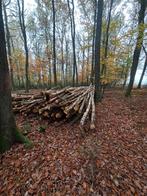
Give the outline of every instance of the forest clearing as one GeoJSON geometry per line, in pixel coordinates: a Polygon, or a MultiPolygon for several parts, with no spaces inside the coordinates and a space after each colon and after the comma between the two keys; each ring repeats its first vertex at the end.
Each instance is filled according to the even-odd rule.
{"type": "Polygon", "coordinates": [[[147,0],[0,0],[0,196],[116,196],[147,196],[147,191],[147,0]]]}
{"type": "Polygon", "coordinates": [[[54,123],[50,124],[47,120],[40,120],[36,117],[26,117],[19,114],[16,116],[17,124],[19,127],[33,143],[33,148],[29,149],[25,148],[23,144],[17,144],[12,147],[11,150],[5,153],[1,156],[0,173],[0,195],[39,195],[43,196],[48,195],[95,195],[146,195],[147,191],[147,177],[146,173],[147,165],[147,153],[146,149],[147,141],[147,90],[139,90],[133,92],[132,98],[128,99],[124,98],[121,91],[116,90],[107,92],[103,101],[96,106],[96,129],[91,131],[88,127],[81,132],[78,122],[73,124],[67,123],[62,124],[54,123]]]}

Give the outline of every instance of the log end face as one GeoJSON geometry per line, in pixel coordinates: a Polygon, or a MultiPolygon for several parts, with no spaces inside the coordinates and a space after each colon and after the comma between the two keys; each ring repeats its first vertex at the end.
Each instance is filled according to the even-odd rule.
{"type": "Polygon", "coordinates": [[[94,130],[95,129],[95,125],[93,124],[91,124],[90,127],[91,130],[94,130]]]}

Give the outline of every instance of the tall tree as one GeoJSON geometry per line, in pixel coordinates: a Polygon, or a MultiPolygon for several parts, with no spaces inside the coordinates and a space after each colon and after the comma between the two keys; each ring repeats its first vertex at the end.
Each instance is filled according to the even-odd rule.
{"type": "Polygon", "coordinates": [[[76,80],[76,85],[78,82],[78,74],[77,67],[76,54],[75,39],[75,20],[74,11],[75,7],[74,4],[74,0],[71,1],[72,7],[72,9],[71,9],[69,0],[67,0],[69,12],[70,19],[71,29],[72,46],[73,52],[73,86],[75,86],[75,78],[76,80]]]}
{"type": "Polygon", "coordinates": [[[14,88],[14,79],[13,70],[12,59],[11,44],[11,39],[9,27],[8,23],[7,8],[7,7],[10,3],[10,1],[7,2],[3,1],[3,5],[4,17],[5,22],[6,36],[7,49],[9,64],[10,69],[11,79],[12,88],[14,88]]]}
{"type": "Polygon", "coordinates": [[[140,4],[140,7],[138,19],[138,33],[137,40],[133,56],[133,60],[130,74],[130,79],[126,92],[125,96],[127,96],[127,97],[131,95],[131,93],[133,86],[136,73],[138,65],[141,49],[143,41],[144,33],[144,23],[145,13],[147,6],[147,1],[145,0],[139,0],[140,4]]]}
{"type": "Polygon", "coordinates": [[[68,69],[70,65],[69,58],[69,41],[67,37],[65,35],[65,41],[66,55],[65,59],[66,65],[65,71],[66,75],[65,80],[65,85],[69,84],[68,83],[68,77],[69,73],[68,75],[68,69]]]}
{"type": "Polygon", "coordinates": [[[53,20],[53,66],[54,80],[54,84],[57,85],[57,81],[56,68],[56,15],[55,6],[55,2],[56,1],[52,0],[52,6],[53,20]]]}
{"type": "Polygon", "coordinates": [[[24,43],[25,55],[25,72],[26,84],[25,89],[26,87],[26,92],[30,91],[29,90],[29,54],[27,40],[26,27],[25,23],[24,8],[24,0],[17,0],[18,8],[19,18],[19,22],[21,29],[22,34],[24,43]]]}
{"type": "Polygon", "coordinates": [[[8,63],[7,59],[6,44],[5,39],[4,26],[2,12],[2,0],[0,0],[0,153],[1,153],[7,150],[11,147],[14,142],[28,142],[27,139],[20,134],[17,129],[14,117],[12,110],[11,93],[11,88],[8,63]]]}
{"type": "Polygon", "coordinates": [[[94,12],[93,25],[93,32],[92,47],[92,58],[91,73],[91,81],[93,84],[94,80],[93,82],[94,78],[94,60],[95,54],[94,56],[95,48],[95,36],[96,26],[96,22],[97,12],[96,14],[97,8],[96,10],[97,6],[97,0],[94,0],[94,6],[93,4],[94,8],[94,12]]]}
{"type": "Polygon", "coordinates": [[[98,2],[97,13],[97,21],[96,30],[95,47],[95,101],[97,102],[99,101],[101,97],[100,86],[100,60],[101,54],[100,56],[101,43],[101,39],[102,25],[102,21],[103,5],[103,0],[99,0],[98,2]]]}
{"type": "Polygon", "coordinates": [[[66,85],[65,84],[65,79],[64,66],[64,39],[65,31],[64,26],[63,24],[61,31],[61,57],[62,71],[61,76],[62,86],[66,85]]]}
{"type": "Polygon", "coordinates": [[[144,46],[143,45],[143,49],[145,54],[145,60],[143,70],[139,81],[137,89],[138,87],[140,90],[142,82],[147,66],[147,52],[144,46]]]}
{"type": "Polygon", "coordinates": [[[105,36],[106,38],[104,50],[104,61],[102,65],[102,72],[101,70],[102,74],[106,75],[106,62],[108,54],[108,48],[109,34],[110,25],[111,19],[111,14],[113,5],[113,1],[115,0],[111,0],[110,3],[110,7],[108,15],[108,21],[106,29],[106,35],[105,36]]]}

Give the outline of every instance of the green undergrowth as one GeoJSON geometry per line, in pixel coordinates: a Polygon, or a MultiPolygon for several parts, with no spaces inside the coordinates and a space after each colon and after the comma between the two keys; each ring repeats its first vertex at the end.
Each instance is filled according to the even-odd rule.
{"type": "Polygon", "coordinates": [[[26,136],[25,137],[17,127],[15,133],[15,138],[16,142],[23,143],[26,148],[32,148],[33,146],[32,140],[31,142],[26,136]]]}

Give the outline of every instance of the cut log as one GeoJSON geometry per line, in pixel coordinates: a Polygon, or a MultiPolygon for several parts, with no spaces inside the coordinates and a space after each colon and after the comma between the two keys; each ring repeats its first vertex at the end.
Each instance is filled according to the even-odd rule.
{"type": "Polygon", "coordinates": [[[82,120],[81,118],[80,124],[83,126],[88,115],[90,110],[92,97],[90,96],[88,103],[87,109],[86,110],[83,115],[82,120]]]}
{"type": "Polygon", "coordinates": [[[28,94],[22,94],[17,95],[17,94],[12,95],[12,101],[13,111],[16,113],[20,113],[24,115],[31,115],[29,114],[39,115],[40,117],[49,119],[49,122],[60,121],[65,121],[70,120],[74,122],[80,119],[80,125],[83,126],[88,118],[90,119],[90,129],[94,129],[95,127],[95,113],[94,92],[94,88],[91,84],[90,86],[76,87],[67,87],[63,89],[59,90],[55,89],[51,89],[40,93],[28,94]]]}
{"type": "Polygon", "coordinates": [[[91,117],[90,129],[95,129],[95,107],[94,98],[94,94],[93,91],[91,94],[92,98],[91,96],[92,101],[91,99],[92,108],[91,117]]]}

